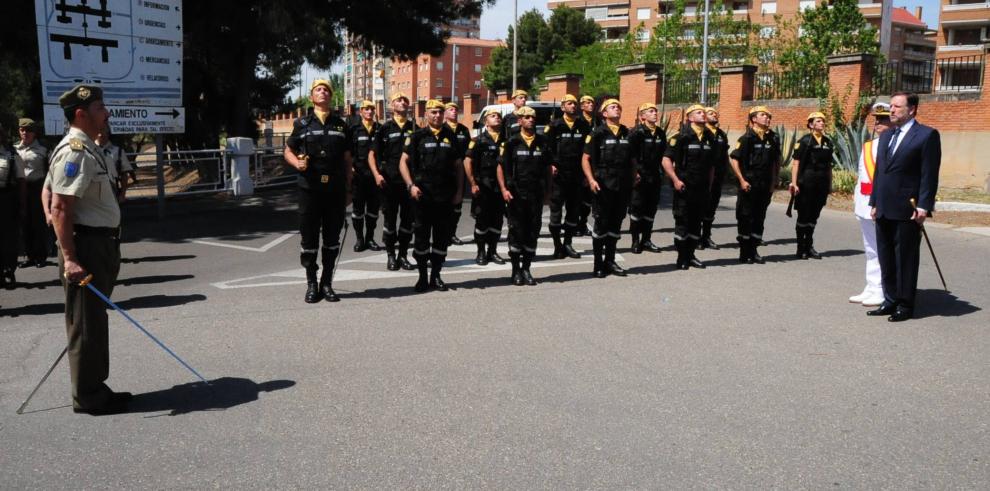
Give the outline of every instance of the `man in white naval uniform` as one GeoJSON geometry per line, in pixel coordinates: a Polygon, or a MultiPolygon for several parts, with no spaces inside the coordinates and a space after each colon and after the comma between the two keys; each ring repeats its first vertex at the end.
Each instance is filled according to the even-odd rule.
{"type": "Polygon", "coordinates": [[[860,303],[865,306],[878,306],[883,302],[884,298],[881,282],[881,272],[877,252],[876,227],[874,221],[871,217],[871,209],[869,202],[872,186],[878,145],[880,134],[890,128],[890,107],[888,103],[878,102],[872,106],[872,113],[875,119],[874,128],[874,139],[869,141],[865,142],[859,159],[858,170],[858,178],[854,193],[854,211],[861,227],[866,258],[866,267],[865,271],[866,285],[862,293],[849,298],[850,303],[860,303]]]}

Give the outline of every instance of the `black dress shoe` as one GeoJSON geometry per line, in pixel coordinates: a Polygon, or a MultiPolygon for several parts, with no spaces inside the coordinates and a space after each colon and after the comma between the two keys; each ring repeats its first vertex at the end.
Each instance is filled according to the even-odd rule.
{"type": "Polygon", "coordinates": [[[410,271],[416,269],[416,267],[408,261],[407,257],[402,256],[397,258],[397,262],[400,268],[404,270],[410,271]]]}
{"type": "Polygon", "coordinates": [[[106,403],[100,406],[84,408],[78,407],[73,407],[73,412],[79,414],[86,414],[97,416],[127,413],[129,403],[132,399],[132,394],[128,392],[119,392],[117,393],[112,393],[106,403]]]}
{"type": "Polygon", "coordinates": [[[627,276],[627,272],[616,263],[612,262],[606,266],[609,273],[618,276],[622,277],[627,276]]]}
{"type": "Polygon", "coordinates": [[[460,246],[465,244],[466,243],[457,236],[455,235],[450,238],[450,242],[452,245],[456,245],[460,246]]]}
{"type": "Polygon", "coordinates": [[[355,252],[362,252],[368,249],[367,244],[362,240],[360,240],[354,243],[353,250],[355,252]]]}
{"type": "Polygon", "coordinates": [[[571,244],[564,244],[564,251],[567,257],[574,259],[579,259],[582,257],[581,254],[576,251],[571,244]]]}
{"type": "Polygon", "coordinates": [[[608,274],[604,268],[600,268],[596,269],[593,271],[593,276],[596,278],[605,278],[608,274]]]}
{"type": "Polygon", "coordinates": [[[807,256],[813,259],[818,259],[818,260],[822,259],[822,258],[821,254],[812,247],[809,247],[807,251],[806,252],[807,256]]]}
{"type": "Polygon", "coordinates": [[[22,268],[26,268],[37,265],[36,264],[36,262],[31,260],[26,260],[18,264],[18,267],[24,269],[22,268]]]}
{"type": "Polygon", "coordinates": [[[709,237],[702,239],[699,243],[698,249],[705,249],[720,250],[719,246],[709,237]]]}
{"type": "Polygon", "coordinates": [[[497,253],[493,251],[487,255],[487,260],[492,263],[499,265],[503,265],[506,264],[506,260],[497,253]]]}
{"type": "Polygon", "coordinates": [[[644,250],[653,253],[661,253],[661,248],[649,240],[647,240],[641,244],[644,250]]]}
{"type": "Polygon", "coordinates": [[[683,261],[678,261],[676,264],[676,268],[680,270],[688,270],[690,267],[689,262],[683,261]]]}
{"type": "Polygon", "coordinates": [[[476,255],[475,263],[480,266],[484,266],[488,264],[488,257],[482,252],[478,252],[477,257],[476,255]]]}
{"type": "Polygon", "coordinates": [[[314,281],[307,284],[307,290],[304,299],[305,302],[310,304],[319,302],[322,298],[322,292],[317,283],[314,281]]]}
{"type": "Polygon", "coordinates": [[[383,250],[383,246],[378,243],[373,239],[369,238],[366,242],[367,248],[372,251],[376,251],[377,252],[383,250]]]}
{"type": "Polygon", "coordinates": [[[426,292],[429,288],[429,282],[424,278],[420,278],[414,286],[414,290],[419,293],[426,292]]]}
{"type": "Polygon", "coordinates": [[[688,263],[690,267],[692,267],[700,269],[705,269],[706,267],[704,263],[697,258],[696,257],[692,257],[689,261],[688,263]]]}
{"type": "Polygon", "coordinates": [[[758,252],[754,251],[750,254],[749,260],[750,264],[765,264],[765,260],[764,259],[758,252]]]}
{"type": "Polygon", "coordinates": [[[323,285],[321,288],[321,292],[325,300],[329,302],[337,302],[341,299],[336,295],[334,291],[330,285],[323,285]]]}
{"type": "Polygon", "coordinates": [[[563,247],[562,246],[560,247],[555,249],[552,256],[553,259],[563,259],[567,257],[567,255],[563,247]]]}
{"type": "Polygon", "coordinates": [[[877,309],[873,310],[867,311],[867,316],[882,316],[895,314],[897,310],[895,305],[887,302],[883,302],[877,309]]]}
{"type": "Polygon", "coordinates": [[[900,322],[905,321],[912,318],[913,311],[907,309],[897,308],[893,314],[889,316],[887,320],[890,322],[900,322]]]}
{"type": "Polygon", "coordinates": [[[513,271],[512,280],[513,285],[518,286],[523,286],[524,284],[524,279],[520,270],[518,270],[514,272],[513,271]]]}
{"type": "Polygon", "coordinates": [[[434,276],[436,277],[431,278],[429,286],[434,289],[441,291],[447,291],[448,288],[443,280],[438,276],[434,276]]]}
{"type": "Polygon", "coordinates": [[[642,243],[638,242],[634,242],[632,245],[631,249],[631,253],[636,254],[641,254],[643,251],[643,247],[642,243]]]}
{"type": "Polygon", "coordinates": [[[400,268],[395,256],[393,255],[388,255],[387,266],[387,270],[392,271],[398,271],[400,268]]]}
{"type": "Polygon", "coordinates": [[[538,283],[531,274],[528,269],[523,269],[521,272],[522,279],[525,284],[529,286],[534,286],[538,283]]]}

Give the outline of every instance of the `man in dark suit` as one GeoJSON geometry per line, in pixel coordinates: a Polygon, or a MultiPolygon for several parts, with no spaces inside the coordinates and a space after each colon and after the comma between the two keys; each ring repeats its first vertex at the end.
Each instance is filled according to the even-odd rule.
{"type": "Polygon", "coordinates": [[[869,203],[872,208],[871,213],[876,223],[878,253],[885,299],[878,309],[867,312],[872,316],[887,316],[892,323],[912,318],[917,284],[921,231],[925,219],[934,208],[941,154],[940,136],[937,130],[919,123],[915,120],[919,100],[917,94],[897,93],[891,97],[891,122],[894,129],[884,132],[880,137],[873,188],[869,203]],[[916,200],[916,206],[910,200],[916,200]]]}

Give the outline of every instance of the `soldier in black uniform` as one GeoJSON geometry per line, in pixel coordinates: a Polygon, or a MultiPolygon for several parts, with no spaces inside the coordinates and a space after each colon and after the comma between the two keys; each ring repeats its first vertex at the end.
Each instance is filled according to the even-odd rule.
{"type": "Polygon", "coordinates": [[[497,177],[503,198],[507,204],[509,225],[509,246],[512,265],[512,280],[514,285],[520,286],[524,284],[532,286],[537,284],[530,271],[531,262],[535,254],[539,233],[542,226],[542,211],[550,182],[550,155],[546,139],[535,132],[535,111],[526,105],[516,112],[521,131],[502,143],[497,177]]]}
{"type": "MultiPolygon", "coordinates": [[[[582,180],[581,196],[581,200],[577,222],[574,235],[580,237],[592,234],[587,224],[589,216],[592,210],[593,194],[588,185],[587,180],[582,180]]],[[[603,124],[601,116],[595,110],[595,101],[593,97],[585,95],[580,98],[580,104],[582,117],[592,131],[603,124]]]]}
{"type": "Polygon", "coordinates": [[[694,252],[700,240],[701,223],[709,205],[709,190],[715,163],[719,161],[715,136],[706,126],[706,116],[703,106],[695,104],[686,109],[687,124],[683,125],[679,133],[670,138],[663,161],[665,171],[671,181],[674,192],[672,208],[675,223],[674,240],[678,255],[676,264],[679,269],[685,270],[691,267],[704,269],[705,265],[695,257],[694,252]]]}
{"type": "Polygon", "coordinates": [[[615,263],[616,245],[620,237],[620,228],[625,216],[632,188],[639,179],[636,170],[636,164],[628,138],[629,130],[619,122],[621,115],[621,105],[617,99],[608,99],[601,104],[605,123],[594,130],[586,139],[582,167],[590,189],[594,193],[593,210],[595,221],[593,233],[594,277],[603,278],[609,274],[625,276],[627,272],[615,263]]]}
{"type": "Polygon", "coordinates": [[[376,134],[375,144],[368,155],[368,164],[377,185],[382,191],[382,205],[384,215],[382,236],[387,254],[387,269],[391,271],[415,269],[408,260],[407,253],[412,237],[412,205],[406,188],[399,170],[399,165],[406,139],[417,129],[413,122],[408,118],[409,98],[404,94],[396,91],[391,98],[393,117],[382,125],[376,134]],[[398,242],[398,256],[395,250],[398,242]]]}
{"type": "Polygon", "coordinates": [[[462,199],[464,175],[462,152],[458,147],[456,136],[450,126],[443,123],[444,104],[439,101],[431,100],[426,102],[426,114],[427,126],[416,131],[406,141],[400,165],[400,171],[414,204],[414,254],[419,272],[419,279],[415,286],[416,292],[425,292],[429,287],[445,292],[447,288],[439,275],[446,257],[454,205],[462,199]],[[427,283],[427,266],[433,268],[427,283]]]}
{"type": "Polygon", "coordinates": [[[710,188],[710,196],[709,207],[702,221],[702,233],[697,249],[704,249],[708,248],[716,250],[720,248],[711,238],[712,227],[721,196],[724,179],[730,165],[728,161],[729,145],[727,134],[719,126],[719,112],[713,107],[705,107],[707,127],[714,135],[715,144],[718,148],[717,152],[719,160],[715,162],[713,177],[710,188]]]}
{"type": "Polygon", "coordinates": [[[360,121],[350,127],[351,147],[354,171],[352,184],[353,198],[351,217],[354,228],[356,240],[354,246],[354,252],[361,252],[365,250],[379,251],[383,248],[374,239],[374,232],[376,228],[380,206],[380,198],[374,177],[371,172],[368,161],[368,156],[381,125],[375,120],[375,103],[369,100],[363,100],[360,105],[360,121]]]}
{"type": "Polygon", "coordinates": [[[643,102],[638,111],[641,121],[630,133],[629,139],[637,165],[637,171],[640,179],[638,184],[634,187],[629,211],[632,242],[631,253],[640,254],[644,249],[657,254],[662,250],[651,241],[654,220],[659,200],[662,181],[661,176],[661,163],[667,144],[665,131],[657,126],[659,116],[656,104],[643,102]]]}
{"type": "Polygon", "coordinates": [[[519,132],[519,126],[518,117],[516,113],[519,109],[525,106],[529,94],[524,90],[519,89],[513,92],[511,100],[514,107],[513,111],[507,114],[503,118],[502,131],[503,137],[503,141],[507,141],[507,137],[515,135],[519,132]]]}
{"type": "Polygon", "coordinates": [[[551,121],[543,133],[551,155],[553,182],[551,195],[549,229],[554,245],[553,257],[557,259],[570,258],[582,257],[572,246],[572,238],[577,230],[578,222],[583,204],[584,177],[581,162],[586,138],[592,131],[586,120],[578,114],[576,97],[568,93],[563,99],[561,105],[563,113],[562,118],[551,121]]]}
{"type": "Polygon", "coordinates": [[[791,195],[795,196],[797,249],[796,255],[799,259],[822,258],[813,246],[813,233],[822,209],[825,205],[831,188],[834,143],[824,134],[825,116],[820,112],[813,112],[808,116],[807,125],[811,132],[796,142],[791,172],[791,182],[789,189],[791,195]]]}
{"type": "Polygon", "coordinates": [[[503,223],[505,207],[497,182],[497,170],[499,147],[503,141],[500,134],[501,128],[501,113],[496,109],[490,109],[481,116],[486,126],[479,133],[476,139],[470,143],[464,162],[465,173],[471,189],[472,197],[472,215],[476,218],[474,236],[478,251],[475,264],[485,265],[491,262],[501,265],[506,262],[497,252],[497,246],[503,223]]]}
{"type": "Polygon", "coordinates": [[[299,209],[301,220],[301,248],[300,261],[306,271],[307,291],[304,298],[307,303],[315,303],[323,299],[332,302],[340,301],[331,286],[334,265],[340,249],[340,231],[344,224],[353,172],[349,129],[344,121],[330,112],[332,90],[329,80],[317,79],[311,84],[311,99],[315,106],[313,113],[296,119],[284,152],[285,160],[299,171],[299,209]],[[316,280],[318,268],[317,261],[321,232],[323,241],[322,252],[323,272],[318,285],[316,280]]]}
{"type": "MultiPolygon", "coordinates": [[[[467,152],[471,139],[471,132],[466,126],[458,122],[458,105],[452,101],[445,104],[444,115],[445,122],[454,132],[457,138],[457,145],[460,152],[460,158],[463,159],[467,152]]],[[[454,212],[451,224],[451,234],[450,243],[454,245],[463,245],[466,243],[457,236],[457,229],[460,218],[462,214],[462,202],[457,202],[454,207],[454,212]]],[[[461,183],[462,188],[464,183],[461,183]]]]}
{"type": "Polygon", "coordinates": [[[739,261],[743,263],[755,263],[762,264],[765,262],[756,249],[762,240],[766,211],[770,203],[781,160],[781,149],[779,137],[769,127],[772,116],[766,106],[756,106],[750,109],[749,116],[750,124],[747,130],[739,139],[735,148],[730,155],[731,166],[739,184],[736,207],[737,230],[740,249],[739,261]]]}

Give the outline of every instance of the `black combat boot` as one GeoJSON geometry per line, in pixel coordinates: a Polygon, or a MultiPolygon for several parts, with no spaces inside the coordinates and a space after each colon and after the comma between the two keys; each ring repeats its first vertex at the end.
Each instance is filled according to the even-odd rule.
{"type": "Polygon", "coordinates": [[[310,269],[306,269],[307,285],[307,290],[304,299],[305,303],[316,303],[322,300],[322,293],[317,278],[317,268],[312,268],[310,269]]]}
{"type": "Polygon", "coordinates": [[[333,249],[323,248],[322,252],[323,256],[322,261],[323,269],[320,281],[320,292],[323,298],[329,302],[336,302],[340,300],[333,290],[331,285],[335,266],[335,261],[339,253],[339,249],[333,249]]]}
{"type": "Polygon", "coordinates": [[[368,247],[365,239],[364,228],[364,219],[352,218],[352,221],[356,239],[353,248],[354,252],[362,252],[368,249],[368,247]]]}
{"type": "Polygon", "coordinates": [[[563,246],[561,239],[561,227],[550,227],[550,233],[553,241],[554,249],[553,255],[553,259],[563,259],[568,256],[563,246]]]}
{"type": "Polygon", "coordinates": [[[526,285],[535,286],[537,282],[531,274],[530,269],[531,261],[534,254],[530,252],[523,252],[521,262],[521,273],[523,281],[526,285]]]}
{"type": "Polygon", "coordinates": [[[520,257],[520,253],[509,251],[510,259],[512,267],[512,281],[513,285],[518,286],[524,285],[524,280],[521,271],[520,257]]]}
{"type": "Polygon", "coordinates": [[[752,264],[765,264],[765,260],[758,252],[757,247],[762,243],[762,239],[752,237],[749,239],[750,245],[750,258],[749,262],[752,264]]]}
{"type": "Polygon", "coordinates": [[[498,237],[489,240],[487,248],[487,260],[492,263],[499,265],[503,265],[507,262],[503,257],[498,254],[497,249],[498,241],[498,237]]]}
{"type": "Polygon", "coordinates": [[[564,251],[567,257],[574,259],[578,259],[582,257],[580,253],[575,250],[572,245],[572,238],[573,232],[569,230],[565,230],[564,234],[564,238],[563,245],[564,251]]]}
{"type": "Polygon", "coordinates": [[[488,264],[488,259],[485,248],[485,244],[483,241],[479,240],[477,234],[475,240],[477,248],[477,253],[475,261],[477,265],[483,266],[488,264]]]}
{"type": "Polygon", "coordinates": [[[605,240],[605,266],[607,271],[611,274],[622,277],[627,276],[626,271],[618,265],[615,261],[616,250],[618,239],[610,237],[605,240]]]}
{"type": "Polygon", "coordinates": [[[427,256],[416,256],[417,264],[419,275],[418,281],[415,285],[414,290],[419,293],[426,292],[429,288],[429,283],[427,274],[429,265],[427,256]]]}
{"type": "Polygon", "coordinates": [[[687,255],[685,240],[675,238],[674,240],[675,248],[677,252],[676,267],[681,270],[685,270],[689,269],[690,265],[690,256],[687,255]]]}
{"type": "Polygon", "coordinates": [[[712,240],[711,235],[712,228],[713,222],[708,220],[704,220],[702,224],[702,235],[699,243],[697,248],[702,250],[707,249],[718,250],[719,246],[712,240]]]}
{"type": "Polygon", "coordinates": [[[374,233],[377,226],[377,218],[372,218],[370,217],[365,219],[366,226],[365,233],[365,241],[368,249],[377,252],[383,249],[382,245],[376,242],[374,238],[374,233]]]}
{"type": "Polygon", "coordinates": [[[592,240],[594,259],[594,265],[593,276],[597,278],[605,278],[607,275],[604,258],[604,239],[594,238],[592,240]]]}
{"type": "Polygon", "coordinates": [[[387,258],[387,270],[392,271],[399,271],[399,265],[396,259],[396,255],[394,247],[390,246],[386,246],[387,258]]]}
{"type": "Polygon", "coordinates": [[[631,248],[631,252],[635,254],[641,254],[643,251],[643,246],[640,239],[640,232],[641,226],[639,221],[630,221],[631,248]]]}
{"type": "Polygon", "coordinates": [[[812,227],[808,227],[805,232],[805,251],[807,256],[813,259],[821,260],[822,258],[821,254],[817,251],[815,249],[813,245],[814,241],[813,242],[814,228],[812,227]]]}
{"type": "Polygon", "coordinates": [[[694,239],[687,239],[685,242],[686,254],[688,258],[688,262],[689,266],[699,269],[705,269],[706,265],[695,256],[695,252],[697,245],[698,241],[694,239]]]}
{"type": "Polygon", "coordinates": [[[744,264],[749,262],[749,240],[740,236],[737,236],[737,240],[739,245],[739,262],[744,264]]]}
{"type": "Polygon", "coordinates": [[[441,291],[447,291],[448,289],[444,281],[441,279],[440,274],[444,263],[445,257],[434,253],[430,255],[430,263],[431,267],[429,287],[441,291]]]}

